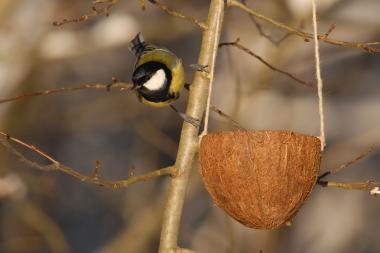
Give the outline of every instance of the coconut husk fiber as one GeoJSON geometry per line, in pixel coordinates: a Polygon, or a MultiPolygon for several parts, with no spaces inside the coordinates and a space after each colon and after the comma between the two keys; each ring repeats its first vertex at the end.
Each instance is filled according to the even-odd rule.
{"type": "Polygon", "coordinates": [[[208,134],[202,138],[200,149],[200,157],[201,173],[207,190],[215,203],[235,219],[246,226],[258,229],[275,229],[291,219],[302,205],[314,186],[320,169],[321,153],[321,143],[317,137],[300,134],[288,131],[233,131],[208,134]]]}

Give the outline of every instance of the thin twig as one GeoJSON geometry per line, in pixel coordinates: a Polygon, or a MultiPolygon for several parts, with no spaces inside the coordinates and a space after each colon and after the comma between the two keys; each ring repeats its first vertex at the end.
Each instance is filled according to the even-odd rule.
{"type": "MultiPolygon", "coordinates": [[[[52,89],[37,92],[33,92],[20,95],[0,100],[0,104],[3,103],[19,100],[27,98],[36,96],[49,95],[57,93],[61,93],[91,89],[102,89],[107,91],[111,89],[124,90],[128,90],[133,86],[128,83],[114,83],[112,84],[86,84],[78,86],[70,87],[63,87],[52,89]]],[[[232,122],[233,125],[240,129],[244,129],[239,123],[232,119],[232,117],[225,113],[223,111],[212,105],[211,109],[222,117],[232,122]]]]}
{"type": "Polygon", "coordinates": [[[343,189],[348,190],[363,190],[368,191],[372,195],[378,195],[378,191],[380,185],[380,181],[373,180],[369,180],[364,182],[341,182],[329,181],[321,180],[331,174],[337,173],[338,172],[359,161],[365,157],[373,151],[372,147],[365,152],[357,157],[331,170],[326,172],[319,176],[317,180],[317,184],[323,187],[330,187],[343,189]]]}
{"type": "Polygon", "coordinates": [[[60,26],[69,23],[74,23],[79,22],[86,21],[95,17],[101,15],[109,16],[111,8],[120,1],[118,0],[96,0],[92,2],[91,13],[83,15],[78,18],[64,19],[60,21],[54,21],[53,24],[55,26],[60,26]],[[96,6],[100,4],[106,4],[106,6],[98,9],[96,6]]]}
{"type": "Polygon", "coordinates": [[[281,41],[277,41],[264,31],[261,25],[252,14],[248,14],[250,19],[251,19],[252,23],[254,23],[254,24],[260,35],[268,40],[273,44],[277,46],[279,45],[281,41]]]}
{"type": "Polygon", "coordinates": [[[24,94],[8,98],[0,100],[0,104],[13,101],[36,96],[48,95],[56,93],[61,93],[74,91],[90,89],[100,89],[108,91],[108,90],[113,89],[124,90],[128,90],[132,88],[132,85],[128,83],[124,83],[120,82],[121,83],[105,84],[85,84],[77,86],[69,87],[63,87],[45,90],[44,91],[34,92],[24,94]]]}
{"type": "Polygon", "coordinates": [[[326,181],[324,181],[320,180],[331,174],[334,174],[344,169],[357,162],[361,160],[370,154],[373,150],[373,149],[371,146],[368,150],[351,160],[332,169],[323,173],[323,174],[318,177],[317,182],[318,184],[322,184],[320,185],[326,184],[326,181]]]}
{"type": "MultiPolygon", "coordinates": [[[[229,115],[228,114],[224,112],[220,109],[212,104],[210,106],[210,110],[211,110],[216,113],[220,116],[231,122],[233,125],[239,129],[243,130],[247,130],[243,127],[229,115]]],[[[186,83],[185,84],[185,89],[189,91],[190,89],[190,85],[192,84],[186,83]]]]}
{"type": "MultiPolygon", "coordinates": [[[[276,46],[278,46],[284,41],[293,35],[295,34],[290,32],[289,33],[288,31],[285,35],[276,41],[276,46]]],[[[299,30],[303,28],[304,27],[304,23],[303,19],[300,23],[298,28],[297,29],[299,30]]]]}
{"type": "Polygon", "coordinates": [[[140,0],[140,1],[141,8],[144,12],[146,8],[145,1],[145,0],[140,0]]]}
{"type": "Polygon", "coordinates": [[[38,148],[32,145],[11,136],[5,133],[0,132],[0,143],[5,147],[13,154],[18,157],[20,161],[34,168],[45,171],[59,171],[66,174],[78,179],[83,182],[86,182],[101,186],[113,188],[125,188],[131,185],[140,181],[144,181],[152,179],[156,177],[169,175],[170,176],[175,176],[177,171],[175,167],[171,166],[150,172],[142,175],[136,176],[132,176],[127,179],[114,181],[112,180],[106,180],[99,178],[99,163],[96,168],[94,175],[90,176],[84,175],[70,167],[64,165],[58,161],[53,158],[45,152],[38,148]],[[46,165],[42,164],[31,160],[23,155],[22,153],[17,150],[10,144],[11,142],[15,143],[31,151],[48,160],[52,164],[46,165]]]}
{"type": "MultiPolygon", "coordinates": [[[[293,34],[294,36],[294,33],[288,32],[283,36],[283,37],[278,40],[277,41],[277,45],[281,44],[284,41],[288,38],[292,36],[293,34]]],[[[303,28],[304,26],[304,20],[301,20],[301,21],[297,29],[299,30],[303,28]]]]}
{"type": "Polygon", "coordinates": [[[287,76],[301,84],[307,86],[312,86],[312,84],[310,81],[306,81],[302,80],[295,76],[294,75],[282,70],[275,67],[269,63],[260,56],[256,54],[249,49],[239,43],[240,39],[238,38],[236,41],[232,42],[224,42],[219,44],[219,47],[226,46],[232,46],[236,47],[241,50],[254,57],[260,61],[269,68],[273,70],[274,71],[281,73],[287,76]]]}
{"type": "Polygon", "coordinates": [[[10,141],[11,141],[18,144],[19,145],[29,149],[35,153],[43,157],[48,160],[53,164],[59,164],[59,162],[57,161],[49,155],[45,153],[36,147],[30,144],[28,144],[16,138],[12,137],[6,133],[0,132],[0,135],[4,141],[4,139],[10,141]]]}
{"type": "Polygon", "coordinates": [[[370,147],[368,150],[351,160],[330,170],[330,174],[334,174],[342,170],[359,161],[368,156],[373,151],[373,147],[370,147]]]}
{"type": "Polygon", "coordinates": [[[332,24],[328,30],[325,34],[320,37],[322,38],[326,38],[331,34],[334,29],[335,31],[336,25],[337,24],[332,24]]]}
{"type": "MultiPolygon", "coordinates": [[[[287,33],[281,38],[277,40],[270,35],[266,33],[260,23],[256,20],[255,16],[249,13],[248,14],[248,15],[253,24],[254,24],[260,35],[268,40],[273,44],[276,46],[280,45],[281,43],[291,35],[291,33],[287,33]]],[[[242,3],[246,5],[247,5],[246,0],[241,0],[242,3]]]]}
{"type": "MultiPolygon", "coordinates": [[[[259,19],[263,20],[281,29],[285,30],[302,38],[306,41],[313,39],[313,34],[305,32],[299,31],[299,30],[286,25],[280,22],[270,18],[257,12],[251,8],[237,0],[227,0],[227,6],[231,7],[235,7],[240,9],[254,16],[259,19]]],[[[332,44],[332,45],[348,47],[362,49],[370,53],[380,53],[380,48],[372,47],[370,46],[374,45],[378,45],[380,42],[349,42],[338,40],[331,39],[323,35],[318,35],[318,39],[326,43],[332,44]]]]}
{"type": "Polygon", "coordinates": [[[222,111],[223,110],[218,109],[216,106],[212,105],[211,105],[210,109],[222,117],[226,119],[232,123],[235,127],[241,130],[248,130],[243,127],[236,121],[230,116],[222,111]]]}
{"type": "MultiPolygon", "coordinates": [[[[58,21],[54,21],[53,24],[55,26],[60,26],[68,23],[81,22],[89,20],[95,17],[100,15],[104,15],[109,16],[111,8],[121,0],[96,0],[92,2],[92,9],[91,13],[83,15],[77,18],[65,19],[58,21]],[[101,8],[96,7],[100,4],[106,4],[106,6],[101,8]]],[[[176,11],[171,9],[167,6],[154,0],[147,0],[155,5],[163,11],[172,16],[186,20],[196,25],[203,30],[208,29],[205,23],[194,18],[190,16],[186,16],[176,11]]],[[[140,4],[143,11],[146,9],[145,0],[140,0],[140,4]]]]}
{"type": "Polygon", "coordinates": [[[96,164],[93,175],[94,178],[99,178],[100,166],[100,161],[98,160],[96,160],[96,164]]]}
{"type": "Polygon", "coordinates": [[[348,190],[360,190],[371,191],[373,188],[378,187],[380,186],[380,181],[370,180],[363,182],[338,182],[330,181],[326,182],[326,184],[320,186],[325,187],[330,187],[343,189],[348,190]]]}
{"type": "Polygon", "coordinates": [[[196,25],[203,30],[205,30],[207,29],[207,25],[203,22],[196,19],[190,16],[186,16],[176,11],[171,9],[165,5],[155,0],[147,0],[150,2],[155,5],[163,11],[172,16],[179,18],[184,19],[196,25]]]}

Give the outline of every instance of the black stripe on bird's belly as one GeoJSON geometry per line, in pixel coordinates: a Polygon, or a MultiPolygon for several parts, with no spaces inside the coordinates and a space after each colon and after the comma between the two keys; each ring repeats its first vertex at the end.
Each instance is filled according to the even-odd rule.
{"type": "Polygon", "coordinates": [[[169,68],[165,64],[158,62],[153,61],[142,64],[138,67],[140,74],[144,72],[144,82],[139,80],[135,80],[138,86],[137,91],[139,95],[149,101],[154,102],[162,102],[176,97],[176,94],[169,94],[169,90],[172,79],[172,74],[169,68]],[[147,81],[160,69],[164,70],[166,79],[164,84],[161,89],[155,90],[149,90],[142,85],[147,81]]]}

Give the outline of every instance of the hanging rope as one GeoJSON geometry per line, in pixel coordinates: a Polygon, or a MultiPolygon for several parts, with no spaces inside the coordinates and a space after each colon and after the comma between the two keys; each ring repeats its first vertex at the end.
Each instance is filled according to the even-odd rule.
{"type": "Polygon", "coordinates": [[[202,137],[208,133],[208,128],[209,118],[211,103],[211,98],[213,85],[214,75],[214,71],[211,71],[210,76],[209,75],[210,80],[208,94],[206,106],[205,117],[204,123],[204,127],[202,132],[199,137],[199,141],[201,141],[202,137]]]}
{"type": "MultiPolygon", "coordinates": [[[[210,70],[209,79],[209,83],[208,92],[205,115],[204,126],[202,133],[199,136],[199,141],[200,143],[202,139],[208,132],[209,117],[211,104],[211,98],[213,85],[214,79],[215,66],[215,62],[218,50],[219,45],[219,41],[218,39],[214,39],[213,47],[211,65],[213,66],[209,66],[210,70]]],[[[216,23],[216,30],[220,30],[221,28],[222,19],[219,19],[216,23]]]]}
{"type": "Polygon", "coordinates": [[[320,122],[320,135],[319,137],[321,141],[321,150],[323,151],[326,144],[325,131],[324,114],[323,93],[323,82],[321,76],[321,67],[319,50],[319,46],[317,24],[317,13],[316,0],[311,0],[312,1],[313,31],[314,36],[315,52],[315,59],[316,77],[317,81],[318,97],[318,102],[320,122]]]}

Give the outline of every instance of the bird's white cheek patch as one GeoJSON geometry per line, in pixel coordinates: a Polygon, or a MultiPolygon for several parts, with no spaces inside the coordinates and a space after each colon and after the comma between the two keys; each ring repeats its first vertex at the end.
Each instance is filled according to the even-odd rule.
{"type": "Polygon", "coordinates": [[[142,85],[149,90],[158,90],[162,88],[165,84],[166,80],[166,76],[164,70],[160,69],[147,81],[142,85]]]}

